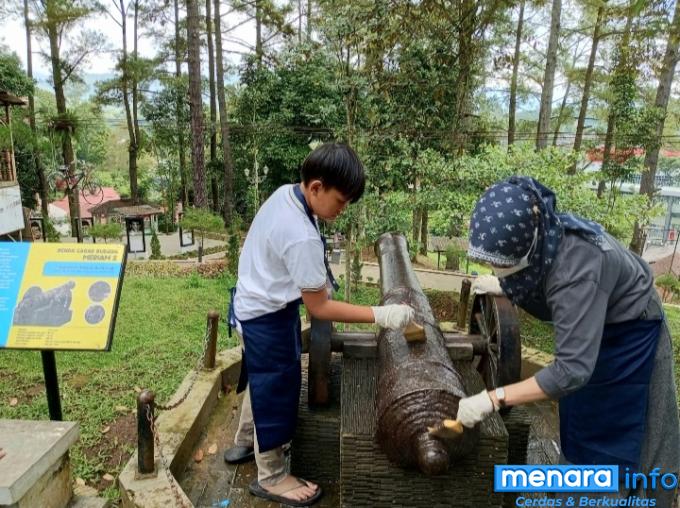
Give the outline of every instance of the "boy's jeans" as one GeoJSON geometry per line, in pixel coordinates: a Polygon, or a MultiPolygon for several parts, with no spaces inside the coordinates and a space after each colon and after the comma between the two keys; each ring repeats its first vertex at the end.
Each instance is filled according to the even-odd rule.
{"type": "Polygon", "coordinates": [[[235,445],[249,447],[254,445],[255,456],[258,472],[258,482],[263,486],[271,486],[280,482],[287,476],[285,449],[289,446],[285,445],[262,453],[258,452],[258,445],[256,433],[254,427],[249,387],[247,387],[244,393],[238,429],[235,438],[235,445]]]}

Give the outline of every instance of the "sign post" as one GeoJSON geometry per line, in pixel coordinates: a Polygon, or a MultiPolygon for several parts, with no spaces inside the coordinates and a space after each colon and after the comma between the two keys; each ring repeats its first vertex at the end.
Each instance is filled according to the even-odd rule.
{"type": "Polygon", "coordinates": [[[55,355],[54,350],[110,351],[126,258],[125,245],[105,245],[8,242],[0,244],[0,287],[4,290],[0,294],[0,348],[37,350],[41,351],[50,418],[56,420],[61,420],[61,412],[55,355]]]}

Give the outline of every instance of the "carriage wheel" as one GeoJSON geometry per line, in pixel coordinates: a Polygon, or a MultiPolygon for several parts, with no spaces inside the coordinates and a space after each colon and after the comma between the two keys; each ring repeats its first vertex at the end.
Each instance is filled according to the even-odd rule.
{"type": "Polygon", "coordinates": [[[518,314],[509,300],[503,296],[475,295],[473,302],[469,325],[469,333],[483,336],[486,340],[487,347],[485,352],[475,357],[474,365],[480,373],[488,390],[520,381],[521,366],[521,349],[518,314]]]}

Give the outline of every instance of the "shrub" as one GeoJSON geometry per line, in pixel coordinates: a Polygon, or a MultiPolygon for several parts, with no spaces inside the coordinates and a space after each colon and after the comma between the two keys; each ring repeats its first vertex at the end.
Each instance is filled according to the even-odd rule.
{"type": "Polygon", "coordinates": [[[156,232],[155,228],[152,228],[151,245],[151,252],[150,259],[157,260],[162,259],[161,248],[160,242],[156,232]]]}
{"type": "Polygon", "coordinates": [[[662,300],[665,302],[668,296],[678,293],[680,289],[680,280],[672,274],[669,273],[658,276],[655,281],[656,286],[657,286],[663,290],[662,296],[662,300]]]}
{"type": "Polygon", "coordinates": [[[88,235],[96,239],[102,239],[106,244],[110,240],[120,240],[123,235],[123,230],[121,224],[115,222],[111,222],[106,224],[95,224],[90,227],[88,231],[88,235]]]}

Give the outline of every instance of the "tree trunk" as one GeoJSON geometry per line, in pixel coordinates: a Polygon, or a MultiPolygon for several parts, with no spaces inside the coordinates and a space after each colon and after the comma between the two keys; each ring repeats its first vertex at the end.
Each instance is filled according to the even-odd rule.
{"type": "MultiPolygon", "coordinates": [[[[41,211],[44,219],[48,221],[49,215],[49,193],[47,180],[41,158],[40,153],[38,149],[34,149],[33,154],[39,181],[39,193],[41,201],[41,211]]],[[[27,54],[27,74],[29,79],[33,80],[32,63],[32,47],[31,26],[28,0],[24,0],[24,17],[26,34],[27,54]]],[[[37,137],[37,132],[35,118],[35,109],[34,92],[28,95],[29,109],[29,120],[31,129],[33,136],[37,137]]]]}
{"type": "MultiPolygon", "coordinates": [[[[58,115],[64,116],[67,112],[63,78],[61,70],[62,66],[59,50],[59,34],[57,28],[58,20],[54,19],[54,7],[51,0],[47,2],[45,11],[47,16],[46,26],[50,47],[51,63],[53,75],[53,85],[55,93],[55,99],[58,115]]],[[[66,192],[68,200],[72,237],[75,232],[79,242],[82,242],[82,237],[78,221],[80,217],[80,206],[77,189],[72,190],[69,185],[66,192]]],[[[62,154],[65,167],[66,166],[68,174],[73,174],[74,168],[75,155],[73,149],[71,137],[71,127],[68,126],[61,131],[62,139],[62,154]]]]}
{"type": "Polygon", "coordinates": [[[302,0],[297,0],[298,22],[298,44],[302,44],[302,23],[303,15],[302,0]]]}
{"type": "Polygon", "coordinates": [[[508,139],[508,147],[514,143],[516,123],[515,116],[516,116],[517,94],[517,85],[521,46],[522,35],[524,19],[525,0],[522,0],[520,4],[519,16],[515,44],[515,48],[513,60],[513,66],[511,82],[509,105],[508,139]]]}
{"type": "Polygon", "coordinates": [[[551,18],[551,27],[542,89],[536,143],[536,149],[543,149],[547,147],[550,127],[550,120],[552,108],[552,102],[555,72],[557,63],[557,53],[560,28],[561,6],[561,0],[553,0],[551,18]]]}
{"type": "MultiPolygon", "coordinates": [[[[180,175],[182,209],[186,210],[189,203],[186,176],[186,165],[185,140],[183,132],[184,128],[182,120],[182,104],[183,98],[178,95],[176,105],[176,125],[178,141],[179,171],[180,175]]],[[[179,0],[174,0],[175,34],[175,42],[174,46],[175,58],[175,76],[179,87],[181,76],[181,64],[183,60],[180,48],[179,7],[179,0]]]]}
{"type": "Polygon", "coordinates": [[[421,222],[420,235],[421,233],[420,242],[420,248],[419,250],[421,255],[427,256],[428,232],[428,210],[424,206],[421,210],[421,222]]]}
{"type": "Polygon", "coordinates": [[[224,71],[222,45],[220,11],[220,0],[214,0],[215,40],[216,54],[217,93],[219,108],[219,116],[221,135],[221,143],[223,155],[224,179],[224,195],[223,216],[226,224],[230,223],[232,219],[233,205],[233,163],[230,142],[230,132],[228,122],[228,115],[224,84],[224,71]]]}
{"type": "Polygon", "coordinates": [[[307,41],[311,41],[312,25],[312,0],[307,0],[306,21],[306,31],[307,41]]]}
{"type": "Polygon", "coordinates": [[[560,127],[561,129],[562,120],[568,97],[571,87],[571,81],[572,80],[568,79],[566,88],[560,108],[557,117],[555,129],[553,139],[552,145],[557,147],[557,142],[559,135],[560,127]]]}
{"type": "Polygon", "coordinates": [[[262,42],[262,15],[261,0],[255,0],[255,10],[256,32],[256,41],[255,50],[256,58],[258,65],[262,64],[263,51],[262,42]]]}
{"type": "Polygon", "coordinates": [[[131,156],[134,155],[134,170],[130,169],[131,185],[131,189],[134,189],[132,197],[134,205],[138,203],[140,198],[139,194],[138,179],[138,153],[140,149],[139,145],[141,140],[138,115],[138,107],[139,97],[138,82],[139,78],[138,73],[138,29],[139,7],[139,0],[134,0],[133,51],[133,59],[135,67],[131,77],[132,99],[132,116],[134,131],[134,151],[131,151],[131,156]],[[134,184],[132,184],[133,179],[134,174],[134,184]]]}
{"type": "Polygon", "coordinates": [[[453,148],[458,153],[462,153],[466,144],[467,126],[467,116],[470,104],[469,97],[472,79],[473,55],[474,44],[473,40],[476,21],[475,11],[476,7],[474,0],[461,0],[460,7],[460,17],[461,21],[458,33],[458,53],[459,75],[456,81],[455,106],[453,125],[453,148]]]}
{"type": "Polygon", "coordinates": [[[216,130],[217,116],[216,94],[215,87],[215,65],[212,28],[211,4],[212,0],[206,0],[206,29],[208,50],[209,82],[210,104],[210,157],[212,206],[215,213],[219,212],[218,184],[217,179],[213,172],[216,161],[217,139],[217,128],[216,130]]]}
{"type": "MultiPolygon", "coordinates": [[[[606,135],[603,151],[602,170],[606,179],[611,159],[618,114],[618,109],[616,106],[616,97],[614,97],[609,104],[609,110],[606,135]]],[[[628,62],[630,46],[630,40],[633,17],[633,6],[629,5],[627,12],[626,24],[624,30],[620,46],[620,53],[619,60],[612,75],[614,77],[628,66],[628,62]]],[[[602,197],[606,188],[606,181],[604,179],[599,182],[597,193],[598,198],[602,197]]],[[[621,148],[617,146],[615,149],[621,148]]]]}
{"type": "MultiPolygon", "coordinates": [[[[605,7],[603,2],[599,7],[597,13],[597,17],[593,35],[591,50],[584,80],[584,85],[575,135],[573,150],[578,152],[581,147],[589,99],[592,82],[594,68],[600,36],[601,28],[603,22],[605,7]]],[[[569,174],[576,174],[576,163],[569,168],[569,174]]]]}
{"type": "Polygon", "coordinates": [[[200,208],[207,208],[206,185],[204,153],[203,134],[203,121],[200,58],[200,22],[198,0],[187,0],[187,25],[189,88],[189,96],[192,137],[192,155],[194,198],[194,205],[200,208]]]}
{"type": "Polygon", "coordinates": [[[129,69],[127,47],[127,14],[125,8],[125,0],[119,0],[119,11],[121,15],[122,43],[122,50],[121,65],[122,69],[121,88],[129,139],[128,147],[129,163],[130,194],[133,204],[138,203],[137,170],[137,146],[133,108],[130,102],[130,96],[129,87],[131,83],[131,79],[129,69]]]}
{"type": "MultiPolygon", "coordinates": [[[[647,195],[648,206],[651,206],[656,191],[655,181],[658,159],[668,106],[675,69],[679,58],[680,36],[680,2],[676,2],[673,20],[669,34],[655,100],[655,107],[662,114],[656,126],[656,138],[659,142],[652,147],[647,147],[644,163],[646,170],[642,174],[640,189],[640,194],[647,195]]],[[[644,247],[645,237],[643,225],[636,221],[630,246],[630,250],[641,256],[644,247]]]]}

